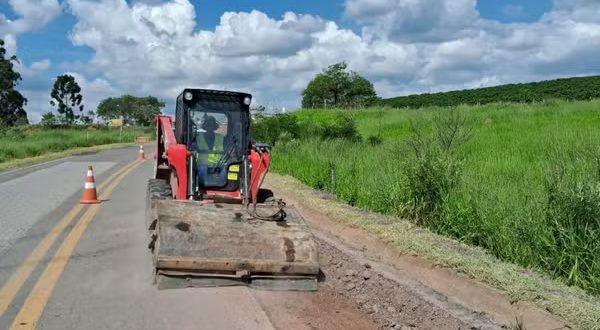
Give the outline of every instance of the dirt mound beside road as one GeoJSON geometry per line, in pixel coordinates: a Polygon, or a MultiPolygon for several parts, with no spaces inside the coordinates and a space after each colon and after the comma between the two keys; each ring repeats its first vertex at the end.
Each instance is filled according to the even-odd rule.
{"type": "Polygon", "coordinates": [[[298,330],[311,329],[346,330],[393,329],[403,330],[418,329],[501,329],[484,315],[469,311],[460,306],[445,301],[444,297],[413,282],[402,281],[386,270],[385,266],[365,259],[334,240],[318,235],[316,240],[319,248],[319,257],[322,273],[318,292],[289,292],[253,291],[253,294],[273,324],[278,329],[294,329],[298,330]]]}
{"type": "Polygon", "coordinates": [[[322,286],[347,298],[356,304],[359,310],[365,313],[383,329],[496,329],[500,328],[482,315],[470,312],[459,307],[436,303],[436,299],[443,298],[429,291],[430,299],[424,299],[422,294],[415,294],[415,283],[403,283],[399,281],[391,274],[382,269],[382,265],[374,265],[366,259],[347,254],[338,248],[322,239],[318,239],[321,267],[325,277],[322,286]],[[452,315],[449,309],[454,309],[453,312],[461,316],[452,315]]]}

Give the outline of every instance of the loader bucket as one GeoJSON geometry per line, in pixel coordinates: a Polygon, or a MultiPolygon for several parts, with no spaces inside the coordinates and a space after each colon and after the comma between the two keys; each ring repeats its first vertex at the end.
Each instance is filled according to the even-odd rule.
{"type": "MultiPolygon", "coordinates": [[[[156,200],[154,206],[155,224],[154,262],[157,282],[159,289],[171,288],[243,285],[274,290],[313,291],[317,289],[317,277],[319,273],[316,244],[310,231],[300,215],[294,208],[286,207],[287,216],[285,221],[275,222],[249,219],[243,206],[231,204],[203,204],[196,201],[156,200]]],[[[271,211],[268,206],[259,206],[259,212],[265,214],[271,211]]]]}

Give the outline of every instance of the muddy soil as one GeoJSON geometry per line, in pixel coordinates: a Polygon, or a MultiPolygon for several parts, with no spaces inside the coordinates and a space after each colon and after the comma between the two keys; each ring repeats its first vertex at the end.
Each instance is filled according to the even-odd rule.
{"type": "Polygon", "coordinates": [[[282,292],[254,291],[253,294],[275,328],[279,330],[375,330],[380,328],[368,315],[360,311],[358,307],[351,301],[339,295],[335,292],[323,288],[318,291],[309,293],[303,292],[282,292]]]}
{"type": "Polygon", "coordinates": [[[455,317],[442,306],[437,306],[424,299],[410,288],[396,281],[379,270],[379,265],[374,266],[372,262],[358,259],[343,252],[339,249],[321,239],[317,239],[320,256],[320,263],[323,274],[322,288],[335,293],[348,299],[362,312],[377,324],[380,329],[494,329],[498,327],[482,315],[465,311],[469,316],[466,320],[455,317]]]}
{"type": "Polygon", "coordinates": [[[417,293],[419,286],[412,282],[408,283],[398,279],[383,265],[360,256],[360,251],[354,251],[340,242],[319,233],[316,239],[319,250],[319,261],[322,273],[319,279],[319,291],[315,293],[255,291],[253,294],[273,324],[278,329],[317,329],[342,330],[399,329],[403,330],[416,329],[496,329],[500,328],[483,314],[473,312],[445,301],[444,297],[432,291],[425,290],[417,293]]]}

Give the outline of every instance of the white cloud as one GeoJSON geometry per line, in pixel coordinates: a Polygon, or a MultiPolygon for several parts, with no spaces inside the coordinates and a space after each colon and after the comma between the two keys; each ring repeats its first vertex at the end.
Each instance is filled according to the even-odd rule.
{"type": "Polygon", "coordinates": [[[600,73],[600,58],[596,53],[600,46],[600,4],[595,0],[556,0],[553,9],[536,22],[507,24],[481,18],[476,8],[476,0],[346,0],[345,15],[363,27],[360,34],[341,28],[335,23],[315,16],[288,13],[277,19],[258,11],[224,13],[214,30],[197,30],[195,9],[188,0],[154,1],[139,1],[130,5],[124,0],[65,0],[68,8],[78,21],[70,35],[73,44],[92,48],[95,53],[84,72],[103,76],[93,95],[117,93],[153,94],[171,102],[183,87],[225,88],[253,92],[257,102],[290,107],[298,105],[301,90],[317,71],[335,62],[347,61],[352,69],[372,79],[381,96],[389,96],[424,91],[432,91],[552,78],[557,76],[600,73]]]}
{"type": "Polygon", "coordinates": [[[24,109],[27,111],[30,122],[38,122],[42,114],[50,110],[49,101],[49,86],[51,86],[51,82],[45,77],[46,72],[51,68],[51,61],[48,59],[44,59],[27,65],[22,61],[15,63],[15,69],[22,75],[22,81],[19,82],[18,89],[28,101],[24,109]]]}
{"type": "MultiPolygon", "coordinates": [[[[411,91],[445,90],[551,78],[566,75],[600,74],[600,58],[593,53],[600,47],[600,3],[596,0],[555,0],[552,10],[536,22],[506,24],[481,18],[477,12],[475,0],[346,0],[346,15],[364,24],[362,35],[363,40],[378,40],[387,41],[386,45],[401,45],[405,48],[412,46],[416,48],[411,59],[417,62],[417,68],[411,76],[397,82],[397,90],[393,91],[388,78],[384,90],[397,94],[404,89],[411,91]]],[[[389,72],[397,71],[393,66],[388,66],[389,72]]]]}
{"type": "Polygon", "coordinates": [[[38,29],[45,25],[61,14],[61,8],[58,0],[7,0],[12,10],[19,18],[12,20],[8,19],[4,14],[0,13],[0,35],[6,40],[10,40],[9,48],[6,49],[9,54],[16,54],[16,37],[23,33],[38,29]]]}
{"type": "Polygon", "coordinates": [[[25,83],[30,83],[40,78],[43,73],[49,69],[51,65],[51,61],[48,59],[42,59],[44,60],[33,62],[29,66],[21,61],[15,63],[15,70],[20,73],[25,83]]]}
{"type": "Polygon", "coordinates": [[[49,91],[35,90],[21,90],[22,94],[26,97],[28,101],[26,106],[27,116],[30,123],[38,123],[41,119],[41,115],[52,110],[52,109],[49,103],[50,100],[49,91]]]}
{"type": "Polygon", "coordinates": [[[21,17],[9,23],[10,27],[13,31],[13,33],[17,34],[25,32],[44,26],[60,14],[61,10],[60,5],[57,0],[8,0],[14,12],[21,17]]]}
{"type": "Polygon", "coordinates": [[[44,71],[49,69],[51,65],[51,61],[48,59],[44,59],[44,60],[33,62],[30,66],[32,70],[37,71],[44,71]]]}
{"type": "Polygon", "coordinates": [[[11,34],[6,34],[2,37],[0,37],[4,42],[4,48],[6,49],[7,55],[11,56],[16,54],[17,48],[16,39],[15,35],[11,34]]]}
{"type": "Polygon", "coordinates": [[[270,18],[262,12],[253,11],[249,13],[236,13],[228,12],[223,15],[214,33],[214,49],[217,56],[242,56],[265,55],[278,56],[282,57],[292,55],[302,49],[310,46],[314,40],[312,33],[322,31],[327,23],[318,18],[308,15],[300,16],[290,12],[286,13],[282,19],[278,21],[270,18]]]}
{"type": "Polygon", "coordinates": [[[451,39],[456,37],[473,33],[471,28],[479,18],[479,14],[475,8],[476,0],[347,0],[345,4],[345,15],[367,25],[363,29],[363,34],[370,37],[383,37],[402,42],[436,42],[451,39]]]}

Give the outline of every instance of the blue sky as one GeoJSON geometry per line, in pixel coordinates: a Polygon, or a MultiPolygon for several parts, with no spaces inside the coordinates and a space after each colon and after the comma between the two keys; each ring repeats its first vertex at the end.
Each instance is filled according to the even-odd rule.
{"type": "Polygon", "coordinates": [[[21,60],[24,79],[21,86],[30,101],[30,117],[35,118],[48,109],[46,95],[56,75],[68,72],[80,78],[88,108],[93,109],[101,98],[125,93],[158,95],[169,102],[179,88],[190,85],[217,88],[239,88],[253,92],[257,101],[275,107],[294,107],[298,105],[302,86],[324,67],[338,61],[347,61],[350,67],[372,80],[380,96],[388,96],[554,78],[564,76],[598,74],[600,62],[591,55],[600,43],[600,0],[425,0],[418,2],[403,0],[341,0],[319,1],[266,0],[260,1],[238,0],[216,1],[194,0],[0,0],[0,37],[7,40],[7,49],[15,51],[21,60]]]}
{"type": "Polygon", "coordinates": [[[509,0],[479,0],[477,3],[477,7],[482,17],[500,21],[503,22],[532,22],[538,20],[542,15],[550,10],[552,6],[552,0],[523,0],[519,1],[509,0]]]}

